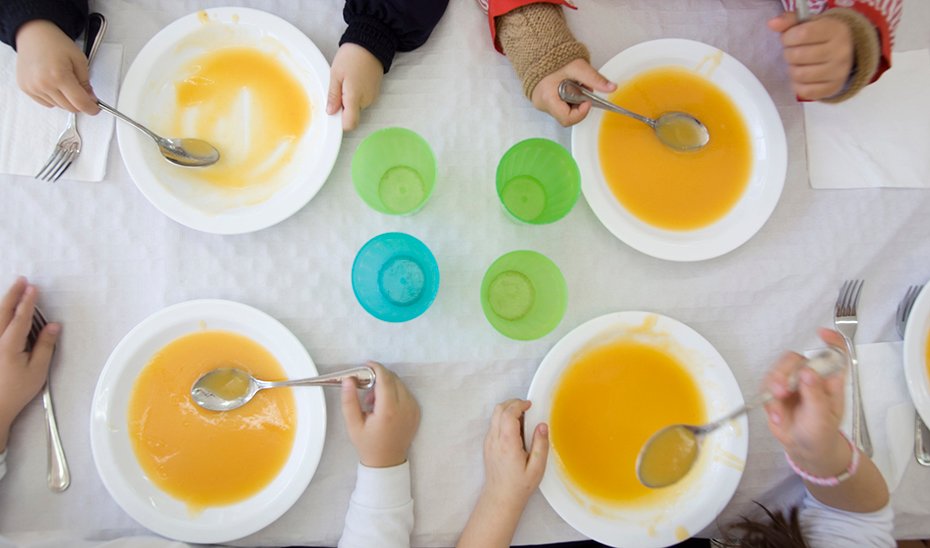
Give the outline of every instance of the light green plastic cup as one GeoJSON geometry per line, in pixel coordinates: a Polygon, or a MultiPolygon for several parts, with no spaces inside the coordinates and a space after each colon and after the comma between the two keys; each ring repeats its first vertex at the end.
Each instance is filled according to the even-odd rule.
{"type": "Polygon", "coordinates": [[[516,340],[534,340],[548,334],[560,323],[567,306],[567,285],[559,269],[550,259],[535,251],[521,250],[508,253],[500,257],[488,268],[481,285],[481,302],[484,313],[490,324],[503,335],[516,340]]]}
{"type": "Polygon", "coordinates": [[[546,224],[556,221],[569,213],[577,201],[580,191],[580,172],[571,154],[564,147],[553,141],[537,137],[519,142],[508,150],[499,162],[496,177],[496,188],[504,209],[517,221],[533,224],[546,224]]]}
{"type": "Polygon", "coordinates": [[[365,203],[379,212],[396,215],[410,215],[422,208],[433,190],[437,171],[435,159],[428,143],[416,133],[408,129],[396,127],[376,131],[364,139],[353,156],[351,171],[354,187],[365,203]]]}

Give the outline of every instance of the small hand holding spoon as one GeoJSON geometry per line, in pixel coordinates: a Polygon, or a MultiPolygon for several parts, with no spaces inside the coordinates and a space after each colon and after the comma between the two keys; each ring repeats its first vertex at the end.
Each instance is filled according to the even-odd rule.
{"type": "MultiPolygon", "coordinates": [[[[770,392],[766,391],[759,394],[741,407],[714,421],[701,426],[679,424],[666,427],[651,436],[639,453],[636,465],[637,476],[642,484],[650,488],[659,488],[671,485],[684,478],[697,460],[700,444],[704,437],[732,419],[770,401],[774,397],[770,392]]],[[[822,377],[826,377],[843,370],[847,364],[847,355],[837,349],[831,347],[806,360],[806,366],[822,377]]],[[[788,380],[788,389],[792,392],[797,389],[798,378],[796,372],[788,380]]]]}
{"type": "Polygon", "coordinates": [[[650,126],[660,141],[670,148],[681,151],[692,151],[704,147],[709,141],[709,133],[706,127],[692,115],[683,112],[673,111],[663,113],[655,120],[630,111],[616,105],[600,97],[572,80],[563,80],[559,86],[559,95],[562,100],[571,104],[580,104],[587,101],[591,102],[593,106],[634,118],[650,126]]]}
{"type": "Polygon", "coordinates": [[[214,411],[226,411],[238,408],[249,402],[257,392],[264,389],[294,386],[340,386],[344,378],[355,377],[358,388],[370,388],[374,386],[376,378],[374,370],[369,367],[359,367],[310,378],[280,381],[264,381],[256,379],[244,370],[236,368],[222,368],[213,370],[200,377],[192,386],[191,395],[194,402],[203,408],[214,411]]]}
{"type": "Polygon", "coordinates": [[[200,139],[184,138],[165,138],[153,132],[146,127],[118,111],[114,108],[98,100],[97,104],[103,110],[126,122],[147,135],[155,141],[159,148],[161,153],[167,161],[182,167],[206,167],[219,161],[220,155],[216,148],[209,143],[200,139]]]}

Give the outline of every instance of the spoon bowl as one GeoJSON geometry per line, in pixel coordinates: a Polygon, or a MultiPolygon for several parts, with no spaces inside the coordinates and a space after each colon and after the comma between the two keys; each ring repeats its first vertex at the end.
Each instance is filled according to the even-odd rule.
{"type": "MultiPolygon", "coordinates": [[[[662,488],[678,482],[686,476],[698,458],[702,441],[707,435],[733,419],[771,400],[774,396],[769,391],[764,391],[739,408],[712,422],[702,425],[674,424],[661,429],[650,437],[641,449],[636,461],[636,473],[641,483],[648,488],[662,488]]],[[[837,348],[829,347],[806,361],[805,365],[823,378],[844,370],[848,362],[847,355],[837,348]]],[[[796,391],[798,382],[797,371],[788,380],[789,391],[796,391]]]]}
{"type": "Polygon", "coordinates": [[[375,386],[376,374],[372,368],[365,366],[310,378],[280,381],[264,381],[255,378],[246,371],[238,368],[221,368],[210,371],[201,376],[191,388],[191,398],[199,406],[212,411],[227,411],[239,408],[249,402],[260,390],[274,388],[296,386],[341,386],[344,378],[354,378],[358,388],[366,389],[375,386]]]}
{"type": "Polygon", "coordinates": [[[165,138],[153,132],[146,127],[118,111],[111,106],[98,100],[97,104],[103,110],[126,122],[147,135],[155,141],[163,157],[169,162],[182,167],[205,167],[216,163],[220,157],[219,151],[211,144],[203,140],[191,138],[165,138]]]}
{"type": "Polygon", "coordinates": [[[658,139],[667,146],[672,149],[685,152],[698,150],[706,146],[710,139],[709,132],[702,122],[690,114],[678,111],[665,112],[655,119],[649,118],[620,107],[596,95],[576,82],[569,80],[563,80],[559,86],[559,95],[562,100],[571,104],[579,104],[590,101],[593,106],[636,119],[650,126],[654,131],[658,139]]]}

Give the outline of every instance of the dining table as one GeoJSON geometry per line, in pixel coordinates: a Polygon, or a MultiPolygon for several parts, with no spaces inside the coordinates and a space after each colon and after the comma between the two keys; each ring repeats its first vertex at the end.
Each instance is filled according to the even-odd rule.
{"type": "MultiPolygon", "coordinates": [[[[64,326],[51,369],[51,387],[73,482],[64,493],[46,488],[46,445],[41,400],[31,402],[13,425],[8,452],[8,473],[0,483],[0,535],[50,534],[95,541],[150,533],[121,509],[107,491],[94,464],[89,437],[92,398],[99,375],[115,345],[141,320],[170,305],[196,299],[225,299],[250,305],[276,318],[296,336],[323,373],[378,360],[396,372],[419,402],[423,417],[409,453],[415,511],[413,546],[453,546],[484,484],[483,441],[495,403],[525,396],[539,364],[556,342],[583,322],[615,311],[645,311],[669,316],[691,327],[709,341],[727,362],[744,395],[754,394],[774,360],[784,351],[817,348],[817,327],[831,326],[837,291],[845,279],[863,279],[856,343],[896,341],[895,310],[907,287],[930,279],[930,190],[883,188],[815,189],[810,185],[803,108],[792,91],[778,36],[765,23],[783,9],[778,0],[583,0],[565,16],[576,37],[587,44],[595,68],[636,43],[662,38],[684,38],[707,43],[736,58],[758,78],[776,106],[786,134],[788,159],[784,188],[772,215],[746,243],[721,256],[699,261],[664,261],[633,249],[607,231],[582,196],[567,217],[543,226],[516,222],[502,209],[495,187],[497,162],[513,144],[533,136],[553,140],[571,150],[572,131],[531,106],[507,58],[493,49],[486,15],[475,0],[453,0],[425,45],[397,55],[374,104],[363,112],[358,128],[345,133],[336,162],[324,186],[306,206],[278,224],[247,234],[217,235],[190,229],[161,214],[134,185],[113,136],[102,182],[48,181],[0,174],[0,281],[6,286],[22,274],[38,286],[44,316],[64,326]],[[381,321],[368,314],[354,297],[350,274],[355,254],[369,239],[386,232],[405,232],[427,244],[438,262],[441,282],[434,304],[421,316],[401,324],[381,321]],[[499,334],[485,318],[480,301],[481,279],[492,261],[507,252],[525,249],[545,254],[561,269],[568,287],[568,307],[558,327],[539,339],[519,342],[499,334]],[[438,163],[435,189],[424,207],[413,215],[389,216],[367,207],[353,188],[350,163],[361,141],[377,129],[400,126],[413,130],[428,142],[438,163]]],[[[110,22],[105,42],[121,44],[123,76],[147,41],[172,21],[198,10],[230,5],[260,9],[284,18],[306,34],[331,63],[344,29],[343,1],[181,0],[111,0],[91,3],[110,22]]],[[[345,431],[337,393],[326,393],[326,437],[321,460],[305,492],[289,510],[269,526],[230,544],[332,546],[339,540],[359,458],[345,431]]],[[[759,511],[755,502],[776,508],[798,503],[804,489],[759,412],[749,415],[749,450],[739,487],[725,508],[698,536],[714,536],[723,525],[759,511]]],[[[896,539],[930,538],[930,470],[911,459],[891,496],[896,539]]],[[[538,490],[530,499],[514,538],[514,545],[552,543],[585,538],[560,518],[538,490]]],[[[907,0],[895,43],[896,51],[930,48],[930,2],[907,0]]],[[[875,393],[862,386],[867,419],[875,393]]],[[[869,423],[873,438],[883,435],[883,423],[869,423]]],[[[896,139],[894,120],[888,120],[887,139],[896,139]]]]}

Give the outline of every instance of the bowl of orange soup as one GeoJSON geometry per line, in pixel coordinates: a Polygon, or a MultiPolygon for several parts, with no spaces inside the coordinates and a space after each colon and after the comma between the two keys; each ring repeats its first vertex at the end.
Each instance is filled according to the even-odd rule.
{"type": "Polygon", "coordinates": [[[319,463],[325,436],[326,415],[324,395],[320,389],[301,390],[299,394],[290,389],[262,391],[247,405],[229,412],[212,412],[198,407],[190,397],[191,386],[205,372],[220,367],[239,367],[259,378],[273,380],[317,375],[316,366],[298,340],[281,323],[253,308],[229,301],[201,300],[182,303],[157,312],[132,329],[115,348],[100,375],[93,400],[90,427],[92,452],[99,475],[112,497],[132,518],[155,533],[173,539],[197,543],[219,543],[238,539],[265,527],[282,515],[303,494],[319,463]]]}
{"type": "Polygon", "coordinates": [[[654,119],[667,111],[682,111],[694,115],[707,127],[711,140],[700,151],[680,152],[663,145],[648,126],[630,118],[596,109],[572,130],[572,152],[581,170],[583,194],[600,220],[615,236],[641,252],[666,260],[695,261],[717,257],[743,244],[760,229],[772,213],[782,192],[787,166],[787,152],[784,130],[778,112],[764,87],[747,68],[721,50],[699,42],[679,39],[666,39],[640,43],[620,53],[603,66],[600,71],[619,86],[608,98],[626,108],[654,119]]]}
{"type": "Polygon", "coordinates": [[[903,348],[905,373],[909,391],[917,411],[926,424],[930,424],[930,292],[924,288],[914,303],[909,316],[906,328],[903,348]]]}
{"type": "Polygon", "coordinates": [[[527,395],[533,403],[525,418],[525,431],[531,433],[539,422],[549,423],[551,451],[540,489],[549,503],[564,520],[587,537],[609,545],[638,546],[664,546],[677,543],[699,532],[719,514],[735,492],[744,468],[748,446],[748,423],[743,416],[705,438],[697,464],[680,483],[661,489],[647,489],[636,478],[636,459],[642,445],[658,430],[673,423],[700,424],[744,403],[731,369],[710,343],[691,328],[669,317],[645,312],[621,312],[598,317],[574,329],[556,344],[540,364],[527,395]]]}
{"type": "Polygon", "coordinates": [[[186,16],[165,27],[145,45],[128,70],[119,98],[119,109],[165,137],[193,137],[207,140],[220,151],[220,160],[210,167],[184,168],[167,163],[149,138],[126,124],[117,125],[118,141],[126,168],[138,188],[155,207],[177,222],[202,231],[224,234],[251,232],[275,224],[301,209],[323,186],[333,166],[342,141],[341,116],[325,114],[330,65],[308,37],[290,23],[270,13],[239,7],[207,9],[186,16]]]}

